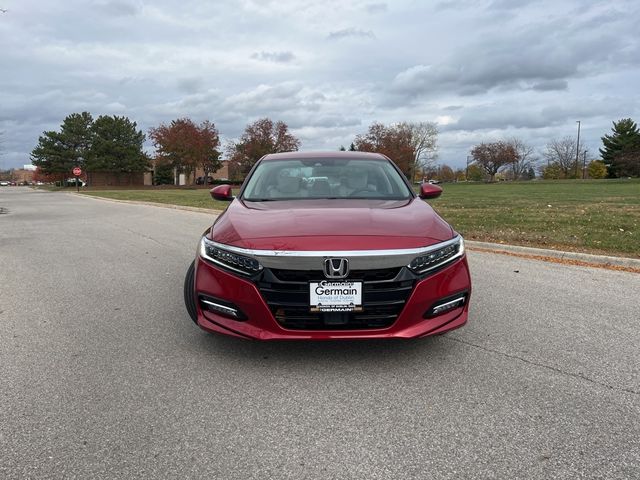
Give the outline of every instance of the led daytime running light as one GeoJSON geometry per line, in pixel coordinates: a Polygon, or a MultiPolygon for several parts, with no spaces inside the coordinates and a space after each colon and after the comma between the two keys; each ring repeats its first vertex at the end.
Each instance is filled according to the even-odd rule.
{"type": "Polygon", "coordinates": [[[461,236],[459,236],[459,241],[446,246],[440,249],[435,250],[427,254],[415,258],[407,267],[416,273],[421,274],[434,269],[452,260],[461,256],[464,252],[464,242],[461,236]]]}
{"type": "Polygon", "coordinates": [[[262,265],[256,259],[228,251],[221,248],[212,241],[202,236],[200,252],[202,257],[212,262],[220,265],[239,273],[247,275],[252,275],[259,272],[263,269],[262,265]]]}

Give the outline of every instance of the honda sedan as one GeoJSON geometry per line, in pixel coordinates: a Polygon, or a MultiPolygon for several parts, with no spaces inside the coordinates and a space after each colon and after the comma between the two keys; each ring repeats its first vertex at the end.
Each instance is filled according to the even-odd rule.
{"type": "Polygon", "coordinates": [[[357,152],[308,153],[292,152],[266,155],[256,163],[235,198],[230,185],[220,185],[211,190],[212,198],[231,202],[200,239],[195,260],[188,269],[184,286],[185,303],[189,314],[195,323],[207,331],[255,339],[338,339],[411,338],[439,334],[463,326],[467,321],[471,284],[463,238],[423,200],[439,196],[443,189],[425,182],[416,196],[404,175],[390,159],[380,154],[357,152]]]}

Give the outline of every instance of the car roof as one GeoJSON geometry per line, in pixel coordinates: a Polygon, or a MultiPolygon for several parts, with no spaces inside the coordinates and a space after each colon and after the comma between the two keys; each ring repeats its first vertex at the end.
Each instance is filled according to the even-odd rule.
{"type": "Polygon", "coordinates": [[[353,160],[359,159],[366,160],[370,160],[374,159],[381,160],[388,160],[388,158],[380,153],[377,153],[354,151],[294,151],[293,152],[289,152],[270,154],[265,155],[262,159],[263,161],[274,160],[314,159],[329,158],[341,158],[353,160]]]}

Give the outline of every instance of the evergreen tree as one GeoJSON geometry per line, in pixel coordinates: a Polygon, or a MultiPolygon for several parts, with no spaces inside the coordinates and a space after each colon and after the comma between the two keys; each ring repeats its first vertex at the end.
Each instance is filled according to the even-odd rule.
{"type": "Polygon", "coordinates": [[[161,163],[156,165],[155,169],[154,184],[157,185],[170,185],[174,183],[174,172],[173,167],[167,163],[163,164],[161,163]]]}
{"type": "Polygon", "coordinates": [[[74,113],[66,117],[61,125],[60,131],[45,131],[39,138],[38,144],[31,153],[32,163],[37,166],[44,175],[52,175],[57,176],[63,180],[71,175],[71,171],[76,165],[85,168],[92,142],[92,130],[93,118],[89,112],[74,113]]]}
{"type": "Polygon", "coordinates": [[[612,135],[606,135],[602,137],[603,147],[599,150],[603,161],[607,166],[609,177],[616,177],[622,175],[629,175],[638,174],[640,158],[640,132],[635,122],[629,118],[613,122],[612,135]]]}
{"type": "Polygon", "coordinates": [[[136,129],[137,124],[126,117],[110,116],[101,116],[93,123],[93,141],[86,164],[88,172],[102,171],[118,173],[126,173],[143,172],[148,168],[149,159],[142,149],[145,136],[141,131],[136,129]]]}

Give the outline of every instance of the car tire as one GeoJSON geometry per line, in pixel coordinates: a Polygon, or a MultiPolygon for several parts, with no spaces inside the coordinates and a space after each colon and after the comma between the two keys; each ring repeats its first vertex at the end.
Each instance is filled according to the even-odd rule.
{"type": "Polygon", "coordinates": [[[184,282],[184,300],[186,308],[193,322],[197,324],[197,314],[195,298],[195,262],[196,261],[192,262],[187,271],[184,282]]]}

